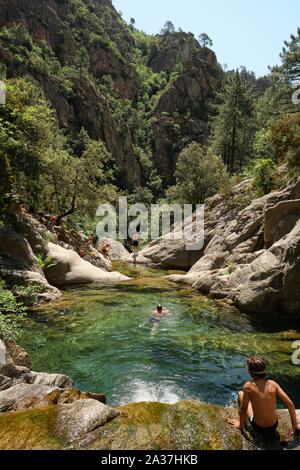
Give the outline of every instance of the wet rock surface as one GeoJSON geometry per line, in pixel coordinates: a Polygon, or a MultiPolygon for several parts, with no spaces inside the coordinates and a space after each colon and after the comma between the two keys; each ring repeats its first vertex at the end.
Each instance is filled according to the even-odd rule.
{"type": "MultiPolygon", "coordinates": [[[[265,449],[260,447],[248,431],[242,434],[238,431],[231,428],[227,423],[228,418],[237,417],[237,408],[227,408],[195,402],[183,401],[172,405],[155,402],[146,402],[134,403],[113,409],[91,399],[86,399],[67,404],[60,404],[27,410],[5,413],[0,413],[0,449],[71,449],[108,450],[242,450],[265,449]]],[[[298,449],[290,435],[291,427],[287,414],[287,410],[278,410],[281,444],[276,443],[276,450],[283,449],[298,449]]]]}
{"type": "MultiPolygon", "coordinates": [[[[115,408],[107,407],[105,395],[79,391],[69,387],[71,379],[59,374],[36,373],[25,367],[13,364],[11,356],[7,355],[7,363],[1,365],[3,374],[0,370],[0,450],[35,449],[46,450],[57,449],[124,450],[249,450],[260,447],[247,430],[242,434],[228,425],[227,418],[238,418],[238,409],[234,406],[225,408],[193,401],[183,401],[173,404],[154,402],[133,403],[115,408]],[[16,372],[20,374],[18,378],[19,382],[15,384],[16,372]]],[[[288,410],[278,410],[280,441],[276,442],[277,448],[298,449],[296,439],[291,439],[291,424],[288,410]]],[[[300,410],[296,414],[300,421],[300,410]]]]}

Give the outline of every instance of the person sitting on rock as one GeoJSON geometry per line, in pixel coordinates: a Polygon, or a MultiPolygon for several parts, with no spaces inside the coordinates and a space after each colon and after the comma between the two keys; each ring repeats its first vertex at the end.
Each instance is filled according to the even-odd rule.
{"type": "Polygon", "coordinates": [[[259,356],[254,356],[247,359],[248,371],[253,381],[245,383],[243,390],[238,393],[237,402],[240,412],[240,421],[229,419],[228,422],[231,426],[242,431],[247,417],[256,434],[263,436],[268,436],[276,434],[278,423],[278,419],[276,413],[276,401],[277,397],[283,401],[288,408],[292,424],[293,434],[300,432],[300,424],[298,423],[294,404],[288,396],[280,387],[276,382],[265,378],[267,373],[265,360],[259,356]]]}
{"type": "Polygon", "coordinates": [[[84,250],[80,249],[78,251],[79,256],[82,258],[86,256],[87,254],[84,250]]]}
{"type": "Polygon", "coordinates": [[[52,216],[51,216],[49,221],[47,222],[46,226],[49,231],[54,232],[54,228],[56,224],[57,218],[58,217],[52,216]]]}
{"type": "Polygon", "coordinates": [[[109,253],[109,249],[108,249],[110,245],[109,244],[106,244],[102,245],[101,249],[101,253],[102,253],[104,257],[110,259],[109,253]]]}

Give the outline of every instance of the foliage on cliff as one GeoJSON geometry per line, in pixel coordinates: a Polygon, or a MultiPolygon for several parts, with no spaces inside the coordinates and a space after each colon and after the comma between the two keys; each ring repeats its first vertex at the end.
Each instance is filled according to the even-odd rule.
{"type": "MultiPolygon", "coordinates": [[[[281,55],[282,65],[274,68],[268,77],[257,78],[243,67],[238,71],[223,71],[213,51],[207,48],[213,44],[204,32],[197,41],[193,34],[177,30],[168,20],[158,35],[148,35],[136,28],[134,19],[127,25],[109,0],[58,0],[44,1],[11,0],[0,5],[0,77],[7,80],[7,104],[0,107],[0,136],[1,164],[9,178],[5,180],[5,198],[16,191],[32,209],[52,212],[61,215],[76,213],[82,217],[86,212],[91,216],[101,201],[114,202],[120,192],[129,196],[131,202],[139,201],[148,204],[165,198],[168,187],[172,187],[183,177],[177,164],[179,156],[192,144],[199,144],[207,155],[221,156],[230,175],[255,172],[260,159],[271,159],[276,165],[287,162],[289,174],[298,173],[298,142],[299,124],[296,112],[300,109],[291,100],[291,81],[297,77],[299,50],[299,33],[286,43],[281,55]],[[85,141],[83,149],[78,142],[84,135],[85,141]]],[[[211,190],[216,192],[220,185],[213,183],[211,190]]],[[[214,163],[212,158],[208,174],[213,171],[214,163]]]]}

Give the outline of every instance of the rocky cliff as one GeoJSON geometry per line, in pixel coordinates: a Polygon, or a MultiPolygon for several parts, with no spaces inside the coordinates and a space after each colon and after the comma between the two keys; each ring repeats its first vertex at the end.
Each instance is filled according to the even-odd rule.
{"type": "MultiPolygon", "coordinates": [[[[171,233],[151,242],[139,254],[135,261],[155,265],[189,270],[186,275],[172,275],[166,277],[170,280],[189,284],[203,293],[236,305],[241,310],[254,313],[287,315],[299,317],[300,292],[298,288],[300,280],[300,178],[296,177],[282,190],[272,192],[253,201],[248,190],[251,180],[244,180],[230,191],[208,199],[205,205],[204,238],[203,248],[196,251],[189,251],[185,249],[188,239],[172,239],[172,233],[182,229],[181,225],[174,227],[171,233]]],[[[192,220],[186,220],[184,224],[192,224],[192,220]]],[[[201,233],[193,235],[200,237],[201,233]]]]}
{"type": "MultiPolygon", "coordinates": [[[[181,150],[192,141],[206,143],[208,135],[208,116],[220,85],[223,73],[213,52],[201,46],[191,33],[175,32],[156,36],[151,39],[155,44],[137,60],[135,54],[139,45],[133,33],[113,7],[110,0],[0,0],[0,62],[6,66],[7,78],[29,76],[39,83],[47,99],[55,110],[60,126],[69,133],[75,134],[84,126],[92,138],[103,140],[115,159],[121,173],[118,184],[131,190],[142,185],[145,181],[137,150],[137,146],[146,152],[166,185],[173,183],[176,160],[181,150]],[[136,72],[140,65],[147,68],[147,76],[164,77],[164,81],[141,100],[142,91],[145,86],[144,79],[136,72]],[[140,138],[144,131],[147,135],[140,138]]],[[[149,41],[145,34],[144,41],[149,41]]]]}
{"type": "Polygon", "coordinates": [[[140,184],[140,167],[135,157],[129,129],[120,137],[105,98],[94,83],[104,75],[109,75],[124,98],[134,99],[138,88],[136,71],[129,61],[129,53],[133,45],[133,40],[119,20],[119,16],[112,6],[110,1],[104,0],[77,2],[54,0],[49,1],[43,0],[33,1],[19,0],[14,1],[2,0],[0,4],[0,25],[8,27],[15,25],[23,25],[31,36],[33,44],[22,43],[22,55],[17,57],[15,47],[2,37],[0,44],[0,60],[7,68],[7,78],[28,75],[32,75],[40,84],[47,98],[55,110],[61,126],[75,132],[84,126],[92,138],[104,140],[108,149],[113,155],[123,173],[122,183],[126,186],[133,187],[140,184]],[[47,44],[49,54],[56,63],[57,69],[47,73],[40,59],[36,60],[32,51],[33,45],[40,46],[47,44]],[[62,91],[66,76],[74,91],[73,96],[68,96],[62,91]],[[83,66],[87,67],[92,79],[84,78],[76,73],[83,66]],[[84,46],[86,57],[82,58],[77,51],[84,46]],[[69,67],[65,75],[60,73],[61,67],[69,67]]]}
{"type": "Polygon", "coordinates": [[[152,126],[154,134],[154,163],[167,184],[172,184],[178,155],[185,146],[194,141],[206,145],[209,133],[208,114],[212,112],[212,106],[216,101],[216,92],[220,89],[223,73],[214,53],[210,49],[201,47],[193,35],[181,32],[172,34],[167,32],[160,39],[160,47],[157,54],[151,61],[150,66],[154,72],[159,73],[163,71],[167,74],[173,73],[174,78],[160,97],[153,113],[152,126]]]}

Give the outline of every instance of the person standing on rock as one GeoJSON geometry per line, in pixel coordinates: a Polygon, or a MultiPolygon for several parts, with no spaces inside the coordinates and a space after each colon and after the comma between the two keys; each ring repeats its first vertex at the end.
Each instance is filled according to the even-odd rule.
{"type": "Polygon", "coordinates": [[[94,248],[94,233],[91,233],[89,239],[89,244],[91,248],[94,248]]]}
{"type": "Polygon", "coordinates": [[[132,243],[134,254],[137,255],[139,250],[139,236],[137,232],[135,232],[132,238],[132,243]]]}

